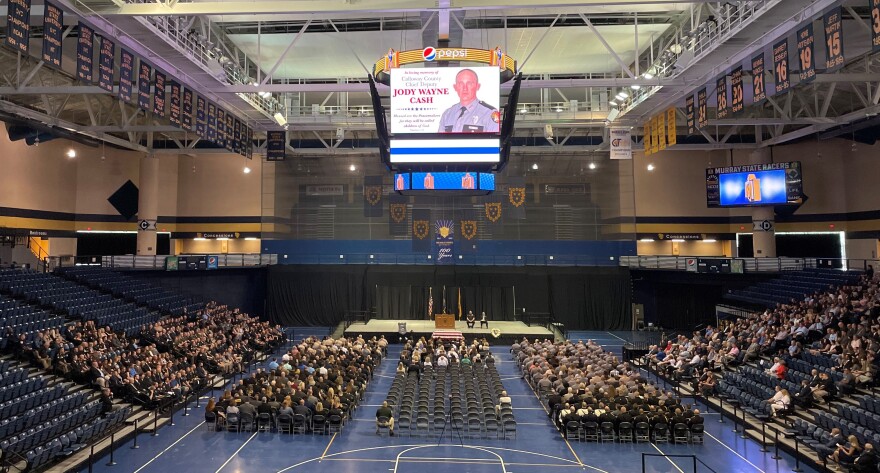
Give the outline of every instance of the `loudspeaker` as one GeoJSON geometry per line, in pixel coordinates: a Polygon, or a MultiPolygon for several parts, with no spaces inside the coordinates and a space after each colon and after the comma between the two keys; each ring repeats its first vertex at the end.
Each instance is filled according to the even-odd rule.
{"type": "Polygon", "coordinates": [[[344,139],[345,135],[345,132],[343,128],[337,128],[336,131],[336,137],[339,141],[340,140],[344,139]]]}
{"type": "Polygon", "coordinates": [[[547,139],[552,139],[554,135],[553,134],[553,129],[551,124],[546,124],[544,127],[544,137],[547,139]]]}

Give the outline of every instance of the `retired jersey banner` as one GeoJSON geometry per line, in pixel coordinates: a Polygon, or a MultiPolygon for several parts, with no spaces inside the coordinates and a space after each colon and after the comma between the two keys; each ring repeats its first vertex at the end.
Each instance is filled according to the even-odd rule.
{"type": "Polygon", "coordinates": [[[686,99],[686,110],[687,128],[687,132],[688,136],[692,135],[696,131],[695,112],[695,100],[694,95],[690,94],[686,99]]]}
{"type": "Polygon", "coordinates": [[[63,26],[63,12],[64,11],[47,1],[44,4],[43,29],[42,56],[42,60],[48,65],[57,68],[61,68],[62,54],[63,26]]]}
{"type": "Polygon", "coordinates": [[[764,76],[765,76],[765,72],[764,53],[763,52],[752,58],[752,72],[753,103],[760,103],[766,99],[766,92],[764,76]]]}
{"type": "Polygon", "coordinates": [[[383,214],[383,184],[381,175],[364,176],[363,195],[363,217],[381,217],[383,214]]]}
{"type": "Polygon", "coordinates": [[[226,115],[226,126],[225,131],[226,135],[225,137],[226,143],[225,145],[227,150],[233,152],[234,150],[234,126],[235,120],[232,114],[227,112],[226,115]]]}
{"type": "Polygon", "coordinates": [[[698,91],[697,96],[697,128],[702,129],[708,126],[708,112],[707,108],[708,102],[708,98],[707,89],[703,88],[698,91]]]}
{"type": "MultiPolygon", "coordinates": [[[[835,72],[843,66],[845,61],[844,56],[844,51],[842,39],[843,34],[842,29],[842,24],[841,7],[839,6],[827,12],[823,17],[823,23],[825,35],[825,48],[826,54],[825,69],[825,73],[835,72]]],[[[872,23],[880,22],[880,17],[872,17],[872,23]]]]}
{"type": "Polygon", "coordinates": [[[242,124],[239,119],[235,118],[234,120],[233,141],[233,151],[236,153],[241,154],[242,146],[242,124]]]}
{"type": "Polygon", "coordinates": [[[777,95],[787,91],[791,86],[789,73],[790,69],[788,46],[788,40],[785,38],[773,45],[774,74],[775,86],[774,85],[775,94],[777,95]]]}
{"type": "Polygon", "coordinates": [[[614,160],[625,159],[632,159],[632,141],[630,129],[629,127],[612,127],[609,129],[610,149],[610,159],[614,160]]]}
{"type": "Polygon", "coordinates": [[[138,98],[137,102],[139,108],[145,111],[151,111],[151,90],[152,68],[145,60],[140,59],[138,78],[138,98]]]}
{"type": "Polygon", "coordinates": [[[676,108],[672,107],[667,109],[666,116],[666,126],[667,144],[670,146],[677,144],[677,125],[676,108]]]}
{"type": "Polygon", "coordinates": [[[660,113],[654,117],[655,123],[655,136],[658,141],[658,151],[665,150],[667,146],[666,135],[665,117],[665,113],[660,113]]]}
{"type": "Polygon", "coordinates": [[[157,70],[156,69],[155,74],[155,82],[153,104],[153,114],[159,117],[165,117],[166,100],[165,95],[166,79],[166,75],[157,70]]]}
{"type": "Polygon", "coordinates": [[[266,144],[267,154],[267,161],[284,161],[286,152],[287,139],[285,130],[271,130],[267,132],[267,140],[266,144]]]}
{"type": "Polygon", "coordinates": [[[170,95],[169,120],[172,125],[180,127],[181,125],[181,85],[172,79],[170,82],[170,95]]]}
{"type": "Polygon", "coordinates": [[[251,159],[253,155],[253,130],[251,127],[247,127],[245,137],[245,147],[244,145],[245,155],[249,159],[251,159]]]}
{"type": "Polygon", "coordinates": [[[119,83],[118,98],[123,101],[128,103],[132,102],[134,69],[135,65],[135,56],[125,49],[121,47],[120,62],[120,76],[119,83]]]}
{"type": "Polygon", "coordinates": [[[98,86],[109,93],[113,93],[115,78],[115,43],[107,38],[101,36],[99,48],[98,86]]]}
{"type": "Polygon", "coordinates": [[[408,222],[408,198],[395,193],[389,196],[389,234],[393,236],[402,236],[407,234],[408,222]]]}
{"type": "Polygon", "coordinates": [[[510,177],[507,186],[507,200],[506,204],[508,208],[508,215],[514,219],[521,220],[526,218],[527,186],[524,177],[518,176],[514,177],[510,177]]]}
{"type": "Polygon", "coordinates": [[[431,209],[412,209],[412,216],[411,234],[412,244],[412,251],[426,253],[430,252],[432,244],[432,234],[431,209]]]}
{"type": "Polygon", "coordinates": [[[30,28],[30,18],[31,0],[8,0],[7,5],[7,14],[6,45],[26,56],[28,53],[30,28]]]}
{"type": "Polygon", "coordinates": [[[661,148],[661,134],[660,130],[661,126],[658,119],[658,115],[651,118],[652,143],[652,154],[658,153],[661,149],[665,149],[665,141],[664,139],[661,148]]]}
{"type": "Polygon", "coordinates": [[[815,66],[814,31],[812,22],[808,22],[804,27],[797,31],[797,41],[798,57],[800,68],[799,77],[801,82],[807,82],[815,79],[816,73],[815,66]]]}
{"type": "Polygon", "coordinates": [[[730,101],[731,113],[734,115],[739,115],[744,109],[744,95],[743,74],[743,70],[742,66],[739,66],[731,72],[731,103],[730,101]]]}
{"type": "Polygon", "coordinates": [[[472,254],[477,252],[479,236],[478,233],[478,220],[476,211],[473,209],[462,209],[457,212],[457,221],[455,238],[457,239],[456,250],[461,254],[472,254]]]}
{"type": "Polygon", "coordinates": [[[716,80],[716,115],[717,119],[724,119],[729,117],[729,104],[727,90],[727,82],[726,75],[723,75],[716,80]]]}
{"type": "Polygon", "coordinates": [[[77,43],[77,62],[76,75],[77,79],[91,85],[93,78],[93,62],[94,40],[94,30],[80,21],[79,26],[79,37],[77,43]]]}
{"type": "Polygon", "coordinates": [[[193,93],[191,89],[185,88],[183,92],[183,104],[182,121],[184,129],[190,131],[194,131],[193,100],[193,93]]]}
{"type": "Polygon", "coordinates": [[[645,156],[649,156],[652,152],[652,131],[651,127],[652,123],[650,119],[643,125],[643,144],[644,152],[645,156]]]}
{"type": "Polygon", "coordinates": [[[436,264],[454,264],[455,258],[454,238],[455,230],[455,220],[439,219],[435,221],[435,232],[436,264]]]}

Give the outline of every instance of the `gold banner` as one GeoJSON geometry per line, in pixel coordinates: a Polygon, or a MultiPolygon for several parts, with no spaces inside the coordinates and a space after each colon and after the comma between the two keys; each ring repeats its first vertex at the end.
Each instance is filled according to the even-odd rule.
{"type": "Polygon", "coordinates": [[[677,142],[677,134],[676,111],[676,107],[672,107],[667,110],[666,114],[667,132],[667,142],[669,146],[674,146],[677,142]]]}

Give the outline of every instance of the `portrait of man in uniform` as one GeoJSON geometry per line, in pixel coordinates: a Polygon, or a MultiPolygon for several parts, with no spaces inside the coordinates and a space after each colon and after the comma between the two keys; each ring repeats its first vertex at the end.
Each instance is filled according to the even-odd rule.
{"type": "Polygon", "coordinates": [[[496,108],[482,101],[476,96],[481,86],[476,72],[471,69],[463,69],[457,73],[453,88],[459,96],[459,103],[455,104],[442,113],[439,129],[439,133],[495,133],[499,132],[500,113],[496,108]]]}

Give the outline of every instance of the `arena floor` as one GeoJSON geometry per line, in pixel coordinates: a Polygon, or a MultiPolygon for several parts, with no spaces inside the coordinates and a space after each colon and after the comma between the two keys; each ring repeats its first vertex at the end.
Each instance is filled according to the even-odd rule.
{"type": "MultiPolygon", "coordinates": [[[[437,437],[375,436],[375,409],[385,397],[394,375],[395,364],[386,361],[382,363],[363,403],[342,433],[330,436],[314,435],[283,435],[276,433],[235,433],[207,431],[201,409],[186,417],[175,417],[176,425],[160,429],[159,436],[140,435],[138,451],[130,449],[130,443],[116,447],[116,466],[106,466],[107,457],[95,460],[92,471],[143,473],[194,472],[234,473],[255,472],[306,472],[411,473],[429,470],[433,473],[497,473],[589,471],[612,473],[641,472],[644,458],[645,471],[677,473],[705,472],[730,473],[772,472],[791,471],[795,461],[785,454],[780,461],[771,459],[772,452],[763,454],[758,443],[743,439],[733,433],[730,420],[720,425],[717,413],[706,413],[705,445],[606,444],[567,442],[558,433],[530,388],[519,376],[506,347],[493,347],[500,361],[497,365],[505,387],[512,397],[518,426],[517,439],[503,440],[462,439],[463,447],[454,432],[446,432],[438,445],[437,437]],[[696,471],[692,454],[705,464],[697,463],[696,471]],[[662,455],[685,455],[689,457],[668,458],[662,455]]],[[[576,332],[569,335],[573,339],[593,339],[618,353],[622,343],[636,335],[629,332],[576,332]]],[[[395,361],[401,347],[392,344],[388,357],[395,361]]],[[[310,333],[307,329],[296,329],[297,339],[310,333]]],[[[809,473],[816,471],[803,467],[809,473]]]]}

